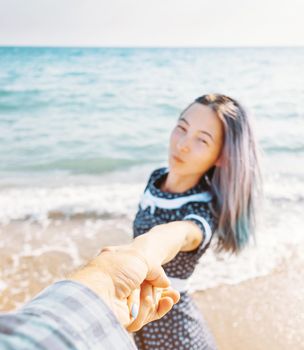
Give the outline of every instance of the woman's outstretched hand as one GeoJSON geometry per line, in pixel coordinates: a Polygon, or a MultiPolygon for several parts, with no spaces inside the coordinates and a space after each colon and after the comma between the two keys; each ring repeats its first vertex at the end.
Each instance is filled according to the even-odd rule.
{"type": "Polygon", "coordinates": [[[124,327],[131,331],[135,331],[139,329],[147,323],[160,318],[166,314],[179,299],[179,294],[176,290],[168,289],[169,281],[165,274],[160,262],[148,260],[131,244],[109,247],[104,248],[98,256],[82,269],[74,273],[70,278],[79,282],[87,286],[102,298],[112,310],[124,327]]]}
{"type": "Polygon", "coordinates": [[[140,304],[138,315],[130,324],[126,329],[131,332],[135,332],[140,329],[146,324],[152,321],[162,318],[166,313],[170,311],[174,304],[178,302],[180,297],[178,292],[170,288],[166,289],[154,287],[149,282],[145,281],[141,284],[140,293],[140,297],[134,299],[132,295],[129,298],[129,307],[132,307],[132,305],[136,305],[138,299],[140,304]]]}

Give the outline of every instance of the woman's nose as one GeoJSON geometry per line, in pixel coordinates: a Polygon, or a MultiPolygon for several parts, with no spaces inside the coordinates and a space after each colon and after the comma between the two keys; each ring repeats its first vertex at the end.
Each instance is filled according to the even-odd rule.
{"type": "Polygon", "coordinates": [[[189,142],[186,137],[182,137],[184,138],[181,138],[177,144],[177,147],[180,152],[184,152],[185,153],[189,152],[190,149],[189,142]]]}

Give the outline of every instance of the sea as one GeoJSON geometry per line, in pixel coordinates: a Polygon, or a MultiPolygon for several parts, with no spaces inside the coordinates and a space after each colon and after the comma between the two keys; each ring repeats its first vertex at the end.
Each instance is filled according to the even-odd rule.
{"type": "MultiPolygon", "coordinates": [[[[10,281],[23,269],[30,269],[33,275],[37,265],[26,265],[26,259],[36,259],[49,252],[64,252],[69,259],[69,268],[76,268],[84,262],[79,253],[84,241],[88,241],[91,253],[97,238],[116,232],[132,237],[132,221],[136,212],[139,199],[151,171],[167,164],[168,142],[170,132],[182,110],[198,96],[208,93],[222,93],[235,98],[243,104],[252,118],[260,148],[262,171],[264,182],[264,199],[260,201],[256,241],[238,256],[216,252],[212,248],[203,256],[191,281],[192,290],[202,290],[224,284],[234,284],[269,273],[290,259],[301,259],[304,246],[304,48],[68,48],[0,47],[0,238],[0,251],[11,259],[2,260],[0,276],[0,291],[13,288],[10,281]],[[74,227],[73,235],[67,230],[62,234],[62,224],[74,227]],[[79,222],[86,231],[75,230],[79,222]]],[[[15,295],[19,294],[25,281],[18,280],[14,286],[15,295]]],[[[36,276],[35,284],[47,279],[42,272],[36,276]]]]}

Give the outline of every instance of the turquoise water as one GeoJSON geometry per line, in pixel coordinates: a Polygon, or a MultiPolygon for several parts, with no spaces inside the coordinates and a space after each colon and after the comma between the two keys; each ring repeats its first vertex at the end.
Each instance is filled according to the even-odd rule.
{"type": "MultiPolygon", "coordinates": [[[[263,151],[263,166],[266,199],[261,211],[263,215],[258,232],[259,246],[236,260],[218,260],[211,250],[206,254],[194,283],[194,288],[204,288],[223,283],[232,283],[266,273],[285,259],[302,253],[304,246],[303,226],[304,192],[304,48],[190,49],[136,49],[0,48],[0,219],[5,235],[7,223],[23,223],[20,232],[30,242],[35,239],[36,222],[41,226],[40,236],[44,237],[46,227],[59,227],[51,232],[58,245],[45,247],[46,251],[74,248],[68,233],[61,234],[60,225],[80,214],[91,238],[98,236],[105,225],[111,230],[120,230],[130,235],[132,222],[139,199],[150,171],[166,164],[169,133],[181,111],[198,96],[210,92],[224,93],[241,100],[253,117],[259,142],[263,151]]],[[[78,245],[70,255],[77,266],[78,245]]],[[[18,256],[30,254],[32,248],[25,246],[18,256]]]]}
{"type": "MultiPolygon", "coordinates": [[[[1,47],[0,53],[0,186],[5,192],[8,188],[21,190],[19,197],[24,197],[24,187],[46,188],[50,185],[60,189],[72,185],[77,199],[79,186],[114,184],[144,183],[151,169],[166,164],[169,133],[179,114],[195,97],[208,92],[221,92],[240,99],[253,117],[259,142],[264,153],[263,169],[273,196],[296,201],[303,199],[302,187],[304,182],[304,48],[254,48],[238,49],[204,48],[200,49],[68,48],[9,48],[1,47]],[[281,194],[285,182],[287,190],[281,194]]],[[[17,204],[12,204],[12,210],[5,217],[15,217],[17,204]]],[[[65,196],[55,206],[65,207],[65,196]]],[[[93,210],[107,210],[99,203],[93,210]]],[[[84,195],[88,201],[90,190],[87,186],[88,195],[84,195]]],[[[40,207],[47,205],[41,199],[40,207]]]]}
{"type": "Polygon", "coordinates": [[[273,155],[276,159],[299,156],[304,157],[303,123],[304,85],[304,49],[101,49],[15,48],[0,48],[0,171],[22,176],[26,173],[45,173],[56,170],[76,174],[99,174],[136,165],[162,162],[166,160],[166,151],[169,132],[181,110],[196,97],[207,92],[222,92],[241,100],[255,117],[260,143],[267,155],[273,155]]]}

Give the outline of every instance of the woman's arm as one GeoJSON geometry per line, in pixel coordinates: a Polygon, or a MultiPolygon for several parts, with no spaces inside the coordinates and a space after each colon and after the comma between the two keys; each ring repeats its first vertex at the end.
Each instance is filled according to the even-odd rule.
{"type": "Polygon", "coordinates": [[[202,241],[203,237],[201,230],[194,222],[188,221],[176,221],[153,227],[151,230],[144,234],[135,238],[132,245],[146,256],[150,258],[156,259],[162,263],[160,264],[165,264],[175,257],[179,251],[191,251],[197,248],[202,241]]]}

